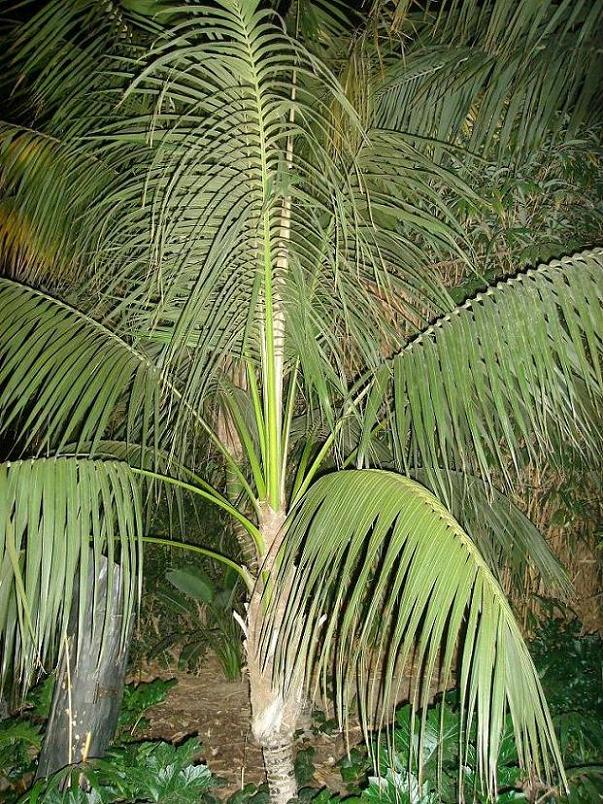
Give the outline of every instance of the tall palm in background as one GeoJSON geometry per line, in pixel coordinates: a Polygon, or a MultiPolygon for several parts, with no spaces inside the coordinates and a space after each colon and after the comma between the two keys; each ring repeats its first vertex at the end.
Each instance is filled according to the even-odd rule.
{"type": "Polygon", "coordinates": [[[435,10],[404,3],[375,3],[365,18],[351,19],[338,3],[300,1],[288,7],[285,26],[269,5],[252,0],[218,0],[211,4],[51,2],[11,33],[15,112],[1,130],[3,277],[0,281],[0,421],[22,459],[2,464],[0,480],[0,623],[4,674],[14,666],[25,680],[54,655],[66,627],[76,577],[83,600],[88,576],[88,545],[122,563],[126,614],[135,599],[142,544],[144,504],[163,488],[208,499],[232,516],[243,549],[239,570],[249,589],[245,642],[255,737],[262,746],[273,800],[283,802],[296,794],[290,750],[300,708],[315,676],[334,677],[340,719],[357,685],[365,725],[395,697],[395,679],[412,663],[417,706],[426,703],[436,670],[445,685],[456,666],[467,726],[477,722],[481,778],[492,791],[503,718],[510,713],[523,763],[544,776],[560,766],[559,754],[535,670],[500,584],[502,572],[531,560],[549,583],[564,589],[564,574],[533,527],[504,498],[525,461],[568,443],[595,461],[601,396],[602,254],[598,249],[514,275],[455,307],[435,266],[449,260],[471,267],[472,253],[461,227],[461,209],[481,202],[463,178],[463,161],[475,166],[495,149],[502,164],[551,136],[563,137],[587,115],[601,86],[592,79],[596,32],[603,15],[601,2],[439,3],[435,10]],[[226,481],[212,485],[204,470],[208,454],[221,457],[226,481]]]}

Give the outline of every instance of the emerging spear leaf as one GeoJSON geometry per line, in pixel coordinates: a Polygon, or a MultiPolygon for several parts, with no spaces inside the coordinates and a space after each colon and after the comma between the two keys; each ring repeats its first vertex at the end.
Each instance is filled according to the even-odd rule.
{"type": "Polygon", "coordinates": [[[279,557],[281,562],[265,635],[265,656],[271,660],[272,634],[278,633],[274,658],[276,678],[289,678],[304,671],[307,684],[315,667],[325,680],[334,673],[339,719],[345,720],[348,699],[358,683],[365,721],[394,698],[401,674],[412,666],[415,704],[425,707],[436,672],[445,687],[458,660],[457,676],[467,727],[476,720],[480,771],[491,792],[495,789],[497,756],[506,713],[512,715],[519,754],[524,765],[548,775],[552,766],[562,767],[556,740],[538,677],[519,629],[502,590],[474,544],[453,517],[428,490],[409,478],[382,470],[352,470],[325,475],[313,485],[289,521],[287,535],[279,557]]]}

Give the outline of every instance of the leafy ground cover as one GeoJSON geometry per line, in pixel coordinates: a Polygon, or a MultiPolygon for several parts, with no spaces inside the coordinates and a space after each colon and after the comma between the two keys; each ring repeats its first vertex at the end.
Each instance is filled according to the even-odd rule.
{"type": "MultiPolygon", "coordinates": [[[[176,682],[159,680],[129,685],[125,691],[118,733],[107,757],[64,770],[49,780],[32,783],[50,701],[52,679],[48,679],[31,693],[20,715],[0,721],[0,755],[1,801],[34,804],[111,804],[115,802],[182,804],[228,800],[229,804],[266,804],[269,796],[265,785],[245,784],[236,793],[225,792],[225,784],[201,761],[205,745],[196,735],[176,742],[142,739],[148,732],[153,708],[165,702],[176,682]]],[[[469,730],[469,761],[461,766],[458,759],[462,725],[455,691],[438,698],[427,711],[423,725],[408,703],[398,708],[393,729],[374,741],[373,747],[380,773],[376,774],[368,751],[358,744],[337,763],[341,779],[337,791],[321,787],[316,774],[314,745],[318,738],[336,738],[336,723],[322,712],[314,712],[311,725],[298,735],[296,770],[302,800],[323,804],[344,800],[351,804],[452,804],[458,800],[485,802],[476,771],[476,739],[474,730],[469,730]]],[[[566,796],[555,783],[546,788],[527,778],[519,766],[512,726],[508,724],[498,761],[498,804],[514,801],[565,802],[584,804],[600,800],[603,790],[603,691],[602,676],[603,641],[599,635],[581,635],[579,622],[551,619],[543,625],[530,646],[548,699],[565,762],[570,790],[566,796]]]]}

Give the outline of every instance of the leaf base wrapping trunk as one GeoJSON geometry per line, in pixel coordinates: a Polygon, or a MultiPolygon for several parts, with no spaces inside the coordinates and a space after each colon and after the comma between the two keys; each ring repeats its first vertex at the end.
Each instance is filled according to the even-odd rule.
{"type": "Polygon", "coordinates": [[[302,697],[298,689],[290,690],[286,699],[271,686],[269,675],[257,671],[257,665],[250,661],[250,693],[252,709],[252,732],[262,750],[271,804],[285,804],[291,799],[297,797],[297,783],[294,770],[294,736],[301,708],[302,697]]]}
{"type": "MultiPolygon", "coordinates": [[[[245,642],[249,679],[252,716],[252,731],[255,739],[262,749],[271,804],[286,804],[291,799],[297,797],[297,784],[294,771],[293,752],[293,738],[304,700],[301,679],[273,679],[272,655],[262,657],[262,626],[264,621],[265,605],[262,599],[263,584],[258,583],[251,596],[247,614],[247,638],[245,642]]],[[[268,550],[262,565],[262,571],[268,578],[274,567],[274,560],[283,536],[284,510],[274,511],[268,508],[264,512],[261,528],[268,550]]],[[[281,617],[272,626],[278,631],[281,617]]]]}

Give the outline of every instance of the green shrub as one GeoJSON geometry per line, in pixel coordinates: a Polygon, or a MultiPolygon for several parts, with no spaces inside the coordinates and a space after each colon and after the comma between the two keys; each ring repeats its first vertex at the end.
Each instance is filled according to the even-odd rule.
{"type": "Polygon", "coordinates": [[[130,684],[125,687],[115,744],[106,759],[93,761],[84,769],[77,767],[58,774],[50,780],[37,782],[32,789],[20,798],[35,774],[37,757],[42,745],[44,722],[48,716],[54,681],[50,675],[31,691],[20,714],[0,721],[0,800],[6,804],[17,801],[72,802],[154,801],[186,803],[200,800],[194,797],[202,785],[206,784],[209,772],[205,766],[193,764],[192,757],[199,752],[199,745],[193,740],[178,747],[162,742],[133,743],[132,739],[137,730],[141,730],[147,722],[144,715],[150,708],[162,702],[176,682],[157,679],[148,683],[130,684]],[[90,790],[80,790],[77,782],[83,771],[90,785],[90,790]],[[138,774],[137,767],[152,787],[146,793],[138,774]],[[66,778],[73,778],[76,782],[70,789],[63,790],[66,778]],[[126,797],[114,797],[121,791],[130,790],[126,797]],[[156,791],[163,798],[152,798],[156,791]],[[127,798],[135,793],[138,798],[127,798]]]}
{"type": "Polygon", "coordinates": [[[111,749],[105,757],[80,766],[72,766],[56,774],[48,780],[40,780],[19,800],[24,804],[107,804],[114,802],[131,802],[135,804],[149,804],[154,801],[163,804],[198,804],[215,784],[209,769],[204,765],[195,763],[195,759],[201,750],[197,739],[191,739],[178,746],[163,741],[134,743],[111,749]]]}
{"type": "Polygon", "coordinates": [[[122,742],[130,738],[138,731],[142,731],[148,724],[145,714],[149,709],[164,701],[172,687],[178,682],[174,679],[167,680],[159,679],[153,681],[126,685],[123,696],[118,726],[117,740],[122,742]]]}

